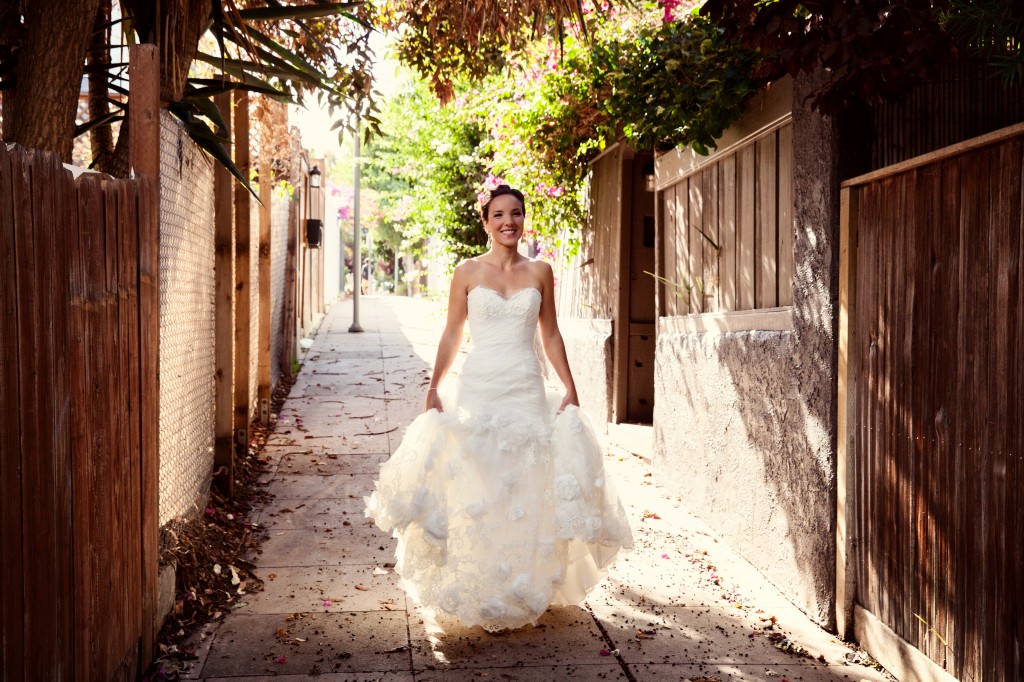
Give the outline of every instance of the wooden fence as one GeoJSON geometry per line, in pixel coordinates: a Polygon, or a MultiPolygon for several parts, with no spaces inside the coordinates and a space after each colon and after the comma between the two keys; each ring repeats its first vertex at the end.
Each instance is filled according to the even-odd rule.
{"type": "Polygon", "coordinates": [[[0,147],[0,358],[0,554],[0,642],[5,680],[132,680],[151,660],[156,592],[158,287],[157,194],[155,183],[145,176],[131,182],[88,173],[75,181],[53,154],[0,147]]]}
{"type": "Polygon", "coordinates": [[[1024,491],[1024,317],[1022,193],[1024,189],[1024,123],[987,136],[844,183],[840,355],[840,535],[840,590],[851,590],[854,627],[859,640],[901,678],[942,677],[939,668],[960,679],[981,682],[1024,680],[1021,651],[1024,640],[1024,508],[1019,503],[1024,491]]]}
{"type": "Polygon", "coordinates": [[[1000,77],[995,77],[990,66],[965,62],[936,65],[934,76],[911,90],[898,100],[879,103],[871,107],[869,116],[873,133],[870,144],[872,170],[883,168],[1010,125],[1024,119],[1024,85],[1007,86],[1000,77]]]}

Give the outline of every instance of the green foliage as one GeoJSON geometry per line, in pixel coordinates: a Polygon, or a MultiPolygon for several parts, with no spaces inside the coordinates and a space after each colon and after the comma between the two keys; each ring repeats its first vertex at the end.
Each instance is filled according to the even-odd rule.
{"type": "Polygon", "coordinates": [[[740,117],[745,102],[762,85],[751,77],[759,62],[758,52],[725,40],[721,30],[705,16],[691,15],[688,19],[643,24],[634,35],[626,34],[594,47],[592,61],[593,90],[601,95],[597,104],[612,126],[621,126],[622,134],[636,148],[670,149],[676,146],[692,145],[697,152],[706,155],[727,127],[740,117]]]}
{"type": "Polygon", "coordinates": [[[785,74],[814,73],[818,79],[815,90],[809,93],[812,106],[833,113],[860,102],[899,97],[931,73],[939,62],[952,57],[952,45],[949,35],[942,31],[938,22],[939,13],[949,0],[908,0],[898,3],[885,0],[827,3],[804,0],[707,0],[699,11],[720,25],[729,40],[757,50],[766,56],[758,74],[772,79],[785,74]]]}
{"type": "Polygon", "coordinates": [[[742,112],[743,104],[758,86],[751,75],[757,64],[756,52],[725,41],[711,21],[698,15],[676,20],[651,1],[636,9],[588,13],[587,40],[566,34],[559,45],[551,38],[540,38],[508,59],[506,69],[474,82],[454,86],[451,104],[439,108],[423,82],[387,104],[383,116],[385,137],[373,144],[367,176],[382,196],[382,221],[405,233],[407,245],[427,237],[435,238],[457,259],[480,253],[485,246],[474,197],[488,171],[523,191],[527,198],[528,238],[537,240],[542,256],[574,252],[587,215],[589,162],[610,144],[623,137],[636,148],[666,148],[691,144],[703,154],[742,112]]]}
{"type": "Polygon", "coordinates": [[[592,14],[589,20],[589,42],[566,37],[559,49],[550,39],[519,55],[519,78],[493,77],[476,94],[491,122],[493,169],[538,199],[532,209],[532,226],[539,236],[553,246],[569,227],[571,253],[577,229],[585,222],[588,162],[615,140],[624,138],[636,148],[662,150],[689,144],[705,155],[723,131],[741,115],[744,103],[759,85],[751,76],[759,61],[756,51],[724,41],[721,31],[709,20],[696,14],[680,20],[667,20],[664,12],[652,2],[638,10],[592,14]]]}
{"type": "Polygon", "coordinates": [[[386,230],[398,231],[404,236],[403,251],[413,252],[422,251],[428,239],[458,260],[484,252],[486,237],[476,210],[476,193],[486,174],[486,158],[481,151],[485,131],[477,120],[462,109],[452,106],[439,107],[424,83],[412,82],[405,92],[386,103],[382,113],[383,135],[367,147],[364,169],[367,185],[378,193],[380,208],[379,224],[386,230]]]}
{"type": "Polygon", "coordinates": [[[971,48],[977,58],[991,66],[1007,88],[1024,84],[1024,6],[1019,0],[950,0],[948,9],[940,17],[940,23],[957,41],[965,43],[971,48]]]}

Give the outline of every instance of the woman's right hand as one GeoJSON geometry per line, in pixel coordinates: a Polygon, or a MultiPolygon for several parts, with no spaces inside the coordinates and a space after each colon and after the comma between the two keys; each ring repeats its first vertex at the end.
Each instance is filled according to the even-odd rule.
{"type": "Polygon", "coordinates": [[[439,412],[444,412],[442,403],[435,388],[427,391],[424,407],[424,412],[430,411],[431,409],[435,409],[439,412]]]}

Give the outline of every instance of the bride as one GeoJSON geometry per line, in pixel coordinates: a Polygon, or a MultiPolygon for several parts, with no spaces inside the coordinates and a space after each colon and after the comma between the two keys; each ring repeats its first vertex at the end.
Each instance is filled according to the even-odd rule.
{"type": "Polygon", "coordinates": [[[517,248],[524,231],[525,205],[523,193],[504,184],[479,195],[482,221],[491,243],[487,253],[458,264],[451,283],[447,323],[440,341],[423,413],[412,422],[398,450],[381,466],[375,492],[367,499],[367,516],[398,539],[396,571],[401,575],[403,588],[416,603],[454,615],[467,626],[479,625],[492,632],[534,624],[550,604],[578,604],[599,580],[619,549],[634,546],[623,509],[603,471],[602,454],[593,431],[582,413],[556,317],[551,266],[521,255],[517,248]],[[563,397],[547,395],[534,343],[538,329],[544,350],[565,389],[563,397]],[[474,344],[454,384],[442,382],[457,353],[467,319],[474,344]]]}

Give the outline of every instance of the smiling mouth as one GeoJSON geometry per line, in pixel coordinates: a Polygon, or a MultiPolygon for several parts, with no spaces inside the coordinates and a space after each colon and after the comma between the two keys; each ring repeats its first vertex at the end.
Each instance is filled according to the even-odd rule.
{"type": "Polygon", "coordinates": [[[501,232],[499,233],[506,235],[510,235],[515,234],[517,230],[515,229],[503,229],[498,231],[501,232]]]}

